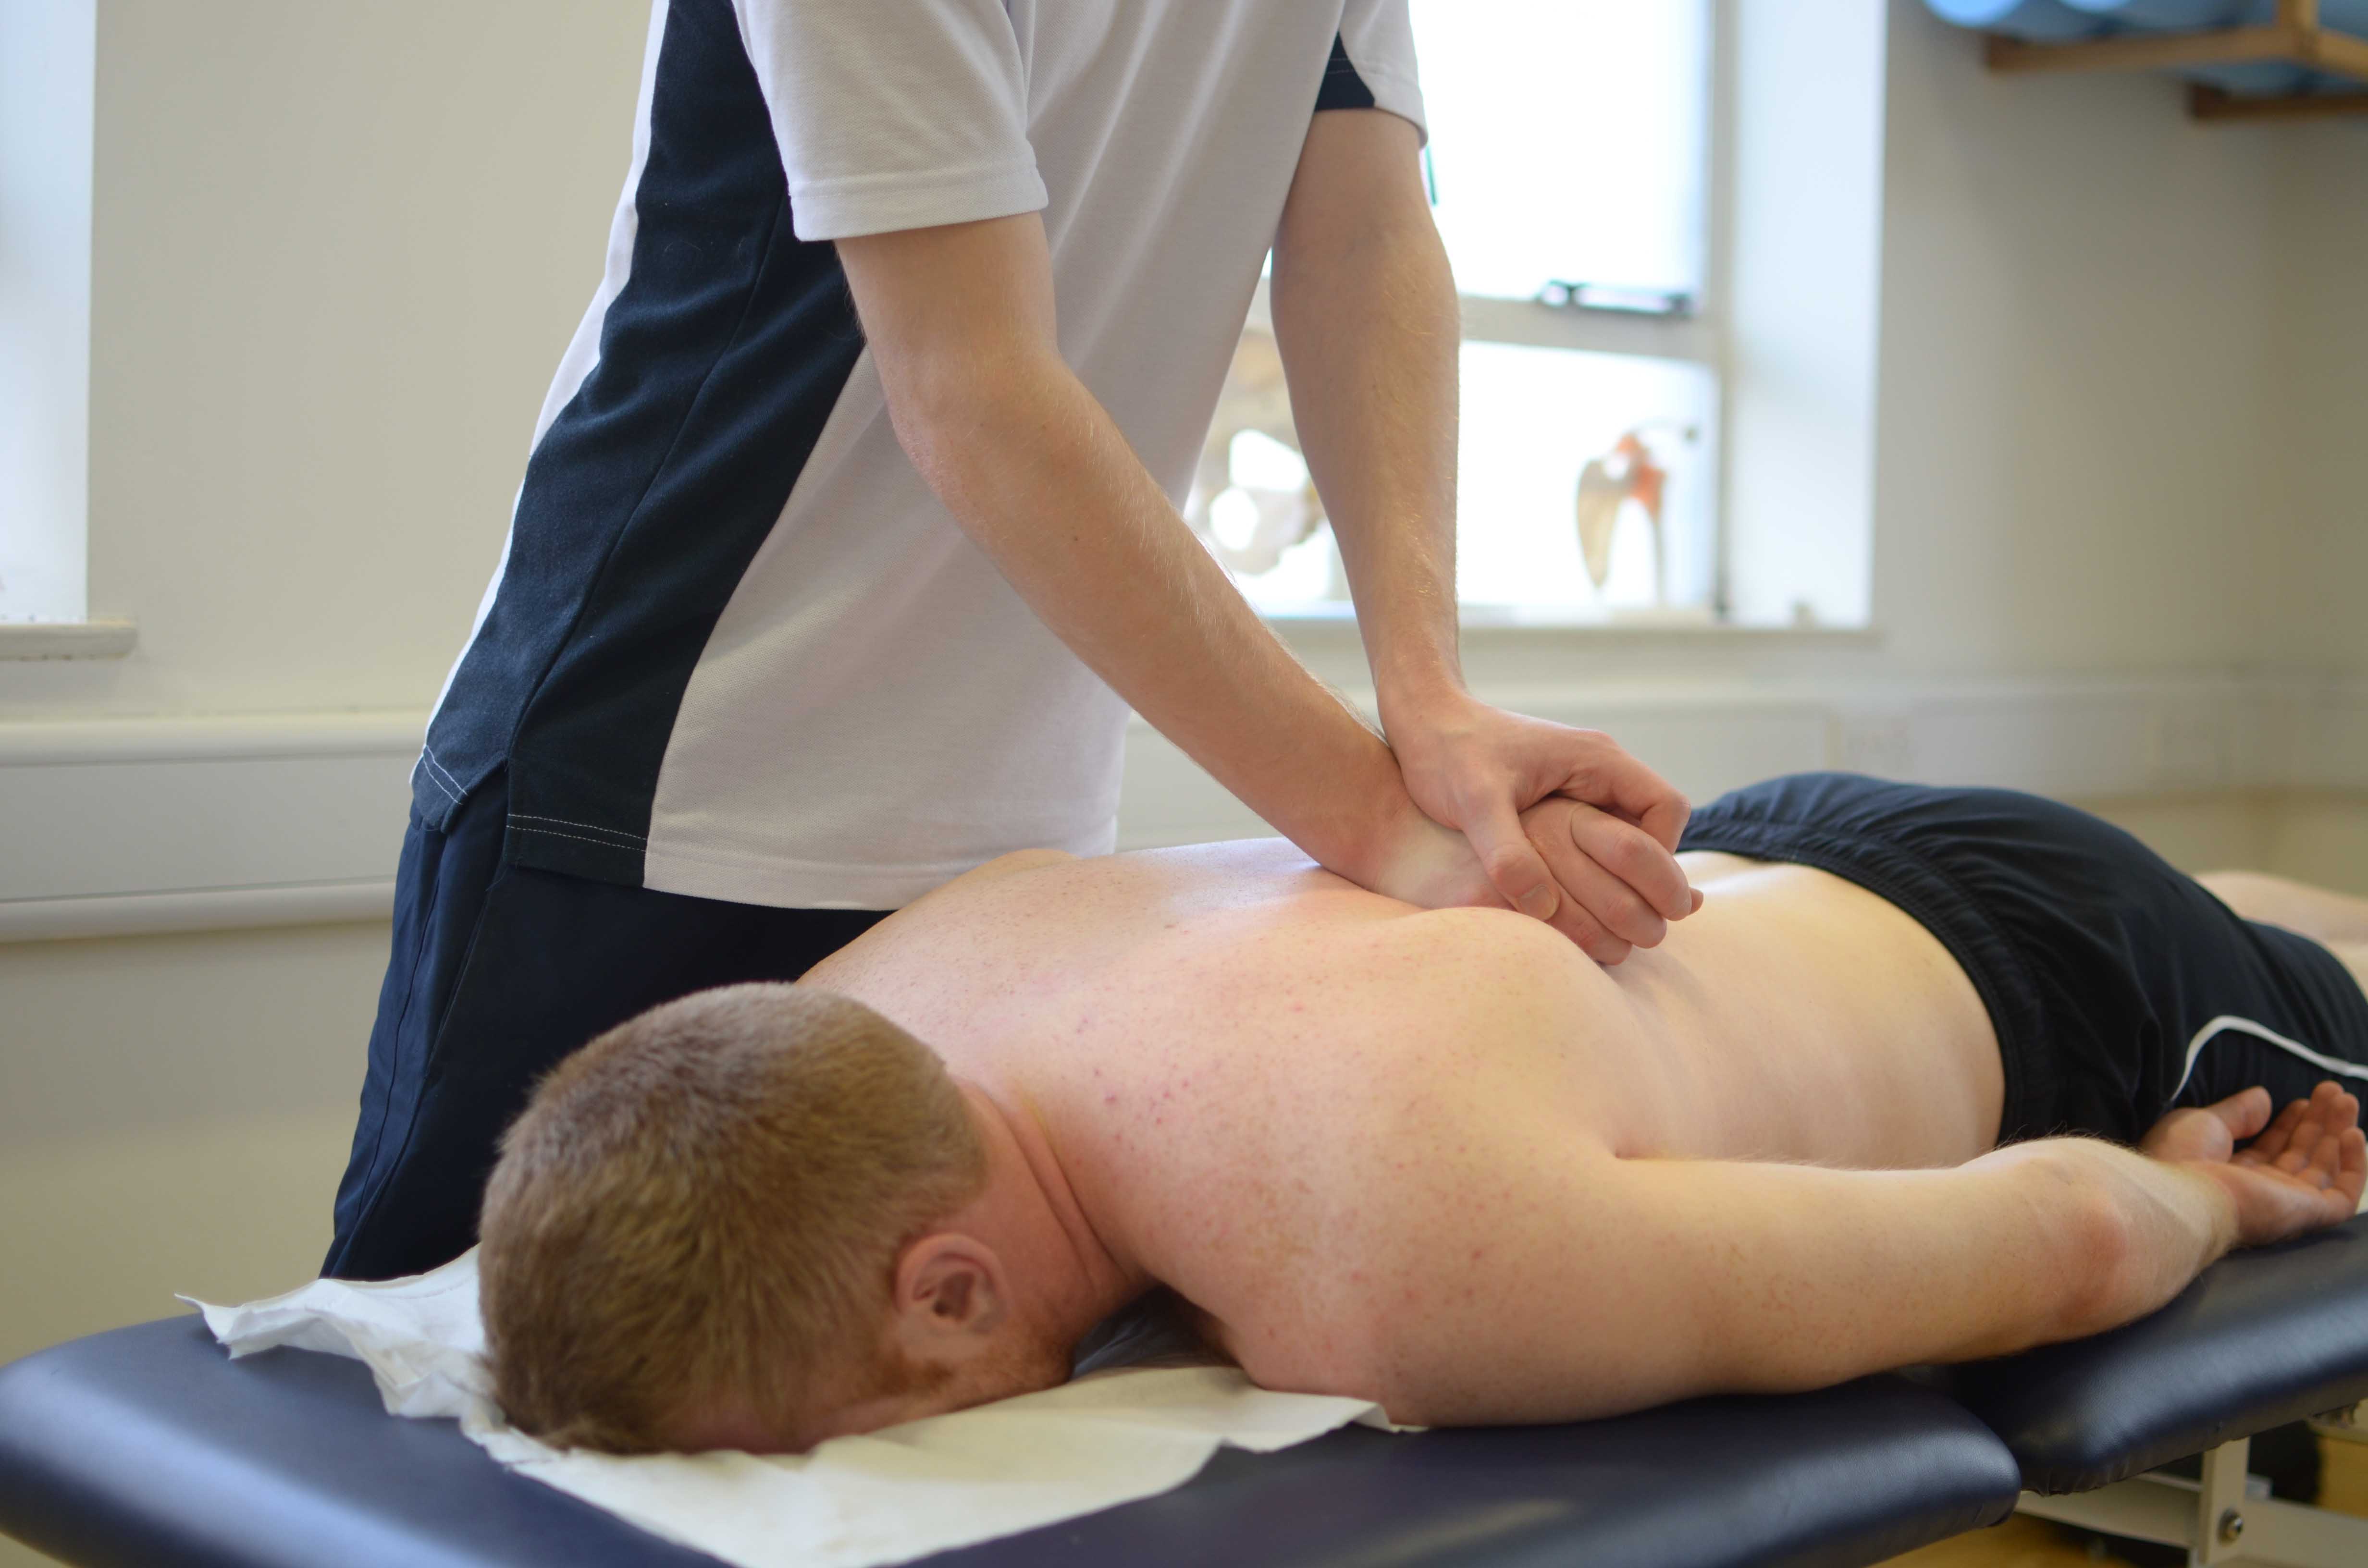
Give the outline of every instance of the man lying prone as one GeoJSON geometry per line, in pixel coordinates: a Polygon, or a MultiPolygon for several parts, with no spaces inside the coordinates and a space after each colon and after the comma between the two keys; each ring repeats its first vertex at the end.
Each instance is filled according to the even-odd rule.
{"type": "MultiPolygon", "coordinates": [[[[2294,1235],[2351,1216],[2368,1176],[2356,1099],[2330,1080],[2368,1078],[2368,903],[2258,877],[2190,881],[2114,828],[2041,799],[1808,775],[1736,792],[1696,815],[1685,865],[1708,903],[1655,949],[1605,970],[1536,921],[1489,909],[1419,912],[1313,868],[1280,840],[1081,860],[1041,851],[988,864],[894,916],[793,986],[743,986],[669,1003],[601,1037],[554,1072],[509,1135],[483,1214],[482,1296],[500,1399],[513,1422],[554,1442],[603,1448],[782,1450],[1058,1383],[1091,1325],[1162,1284],[1182,1298],[1205,1337],[1267,1387],[1368,1396],[1411,1424],[1531,1422],[1601,1416],[1705,1392],[1808,1390],[1883,1368],[1988,1356],[2099,1331],[2155,1310],[2227,1248],[2294,1235]]],[[[1577,831],[1588,808],[1555,800],[1529,813],[1532,835],[1577,831]]]]}

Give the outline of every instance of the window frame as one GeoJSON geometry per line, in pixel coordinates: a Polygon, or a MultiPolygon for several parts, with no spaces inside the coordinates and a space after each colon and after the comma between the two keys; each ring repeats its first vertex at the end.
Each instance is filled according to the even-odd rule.
{"type": "Polygon", "coordinates": [[[118,627],[88,636],[90,388],[97,31],[96,0],[46,0],[44,5],[0,11],[0,37],[11,77],[30,90],[8,93],[0,119],[0,226],[13,253],[7,270],[22,291],[0,304],[0,322],[19,316],[30,330],[0,332],[0,415],[22,431],[17,460],[0,469],[0,514],[23,550],[18,559],[35,586],[12,593],[0,584],[0,658],[115,656],[123,639],[118,627]]]}
{"type": "MultiPolygon", "coordinates": [[[[1658,314],[1458,292],[1462,342],[1493,343],[1683,363],[1702,367],[1713,379],[1713,424],[1703,463],[1710,489],[1712,578],[1707,623],[1695,629],[1714,633],[1733,628],[1730,426],[1733,390],[1732,272],[1735,201],[1733,142],[1737,82],[1732,56],[1735,27],[1731,0],[1705,0],[1702,272],[1700,289],[1686,313],[1658,314]]],[[[1460,625],[1540,636],[1624,628],[1617,619],[1530,616],[1458,599],[1460,625]]],[[[1260,610],[1261,619],[1279,627],[1327,625],[1353,619],[1353,607],[1346,603],[1260,610]]],[[[1268,277],[1259,278],[1246,328],[1272,329],[1268,277]]]]}

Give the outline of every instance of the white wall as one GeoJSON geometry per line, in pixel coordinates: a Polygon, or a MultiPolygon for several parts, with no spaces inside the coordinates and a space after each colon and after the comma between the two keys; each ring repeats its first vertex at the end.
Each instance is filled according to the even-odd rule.
{"type": "Polygon", "coordinates": [[[2275,515],[2265,495],[2282,370],[2273,363],[2279,166],[2290,149],[2276,129],[2201,127],[2180,114],[2176,85],[2150,76],[1994,78],[1976,68],[1979,40],[1903,0],[1894,6],[1879,440],[1877,600],[1891,658],[1916,668],[2018,671],[2224,666],[2261,658],[2259,630],[2271,559],[2258,540],[2275,515]]]}
{"type": "Polygon", "coordinates": [[[2358,668],[2368,665],[2368,118],[2290,128],[2276,171],[2278,254],[2273,279],[2276,337],[2283,382],[2272,452],[2283,480],[2271,493],[2286,526],[2262,531],[2277,540],[2279,570],[2264,611],[2264,656],[2295,665],[2358,668]]]}
{"type": "Polygon", "coordinates": [[[106,0],[99,6],[91,392],[91,609],[137,619],[140,647],[123,662],[22,665],[0,673],[0,717],[425,707],[432,699],[495,562],[544,387],[598,279],[609,221],[625,176],[647,6],[641,0],[106,0]]]}
{"type": "Polygon", "coordinates": [[[382,923],[105,940],[0,944],[0,1007],[8,1038],[0,1066],[0,1361],[91,1327],[169,1313],[174,1291],[220,1291],[242,1299],[297,1282],[316,1267],[328,1241],[328,1203],[354,1124],[359,1041],[366,1036],[389,941],[382,923]]]}
{"type": "MultiPolygon", "coordinates": [[[[140,622],[139,651],[122,663],[0,664],[0,721],[424,707],[437,689],[492,563],[543,385],[593,285],[625,157],[643,16],[640,0],[103,0],[99,9],[92,413],[91,605],[140,622]]],[[[1914,703],[1947,683],[2167,682],[2210,700],[2231,673],[2267,665],[2368,675],[2368,553],[2363,258],[2368,258],[2368,127],[2195,128],[2167,85],[2145,79],[1991,80],[1974,40],[1891,0],[1876,421],[1873,638],[1484,637],[1468,656],[1476,679],[1606,716],[1665,697],[1713,716],[1634,718],[1635,732],[1713,752],[1747,731],[1789,747],[1798,702],[1914,703]]],[[[318,1259],[386,938],[383,923],[0,948],[0,1358],[65,1334],[160,1312],[175,1288],[255,1294],[289,1284],[318,1259]]],[[[2324,865],[2368,880],[2368,814],[2354,797],[2258,792],[2233,767],[2208,793],[2116,801],[2112,811],[2188,859],[2324,865]]],[[[1942,753],[1913,715],[1829,738],[1824,755],[1916,766],[1942,753]]],[[[2044,765],[2078,770],[2087,740],[2077,724],[2043,734],[2044,765]]],[[[1353,653],[1315,638],[1312,657],[1353,684],[1353,653]]]]}

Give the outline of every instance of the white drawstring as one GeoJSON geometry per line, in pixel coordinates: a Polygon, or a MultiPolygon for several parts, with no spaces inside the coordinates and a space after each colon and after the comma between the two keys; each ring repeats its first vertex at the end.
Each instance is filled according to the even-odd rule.
{"type": "Polygon", "coordinates": [[[2192,1076],[2202,1050],[2214,1037],[2228,1030],[2248,1034],[2307,1061],[2325,1071],[2356,1079],[2368,1080],[2368,1067],[2321,1054],[2252,1020],[2235,1016],[2224,1015],[2214,1017],[2196,1032],[2188,1046],[2183,1074],[2169,1097],[2174,1103],[2192,1076]]]}

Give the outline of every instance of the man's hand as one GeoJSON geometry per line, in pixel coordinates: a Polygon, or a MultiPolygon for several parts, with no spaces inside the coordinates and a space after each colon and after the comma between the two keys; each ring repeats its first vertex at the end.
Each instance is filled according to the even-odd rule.
{"type": "Polygon", "coordinates": [[[1667,923],[1691,914],[1701,902],[1673,857],[1691,808],[1684,797],[1607,736],[1503,711],[1459,692],[1383,718],[1410,796],[1428,815],[1464,835],[1496,893],[1511,907],[1549,922],[1600,963],[1618,963],[1634,947],[1654,947],[1666,936],[1667,923]],[[1557,795],[1577,806],[1525,828],[1521,813],[1557,795]]]}
{"type": "Polygon", "coordinates": [[[2258,1245],[2305,1233],[2352,1218],[2368,1186],[2368,1141],[2359,1126],[2360,1101],[2330,1081],[2323,1081],[2307,1100],[2294,1100],[2272,1119],[2270,1092],[2255,1086],[2209,1107],[2172,1110],[2145,1135],[2140,1151],[2156,1158],[2188,1166],[2218,1181],[2236,1203],[2239,1245],[2258,1245]],[[2247,1138],[2252,1142],[2240,1151],[2235,1145],[2247,1138]]]}

